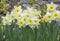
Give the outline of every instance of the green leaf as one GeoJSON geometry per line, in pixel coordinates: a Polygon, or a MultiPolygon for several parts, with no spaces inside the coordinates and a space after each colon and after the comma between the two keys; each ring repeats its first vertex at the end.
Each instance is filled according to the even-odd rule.
{"type": "Polygon", "coordinates": [[[3,34],[2,29],[2,25],[0,23],[0,41],[3,41],[3,34]]]}

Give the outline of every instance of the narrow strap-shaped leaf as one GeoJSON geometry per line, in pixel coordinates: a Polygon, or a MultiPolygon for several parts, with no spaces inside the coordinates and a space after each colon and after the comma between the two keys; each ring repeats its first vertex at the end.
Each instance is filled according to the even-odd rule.
{"type": "Polygon", "coordinates": [[[0,41],[3,41],[3,34],[2,29],[2,25],[0,23],[0,41]]]}

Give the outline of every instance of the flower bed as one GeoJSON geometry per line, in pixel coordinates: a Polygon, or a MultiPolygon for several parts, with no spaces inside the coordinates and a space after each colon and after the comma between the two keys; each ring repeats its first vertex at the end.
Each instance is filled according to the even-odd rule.
{"type": "MultiPolygon", "coordinates": [[[[27,7],[24,9],[20,6],[16,7],[18,6],[14,6],[14,8],[9,14],[9,12],[5,15],[7,16],[2,16],[2,25],[0,25],[0,34],[1,32],[0,36],[1,34],[0,40],[2,41],[4,39],[7,41],[59,41],[57,40],[58,34],[58,28],[57,30],[58,27],[56,22],[60,20],[60,13],[59,15],[60,11],[56,9],[57,5],[55,3],[54,5],[52,1],[51,4],[45,4],[47,5],[47,9],[45,14],[43,16],[42,13],[43,13],[42,10],[35,9],[34,7],[25,6],[27,7]],[[1,30],[1,28],[2,28],[2,29],[1,30]],[[3,37],[2,38],[2,36],[3,36],[3,37]]],[[[43,8],[43,10],[44,10],[44,9],[43,8]]]]}

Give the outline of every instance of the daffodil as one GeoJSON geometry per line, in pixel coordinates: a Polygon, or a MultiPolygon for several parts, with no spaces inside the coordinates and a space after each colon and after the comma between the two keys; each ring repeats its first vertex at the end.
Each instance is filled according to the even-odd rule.
{"type": "Polygon", "coordinates": [[[45,19],[43,17],[39,20],[43,23],[45,22],[45,19]]]}
{"type": "Polygon", "coordinates": [[[18,13],[17,16],[17,17],[19,20],[22,16],[22,14],[18,13]]]}
{"type": "Polygon", "coordinates": [[[56,19],[58,19],[60,14],[59,15],[59,11],[55,11],[53,14],[53,17],[56,19]]]}
{"type": "Polygon", "coordinates": [[[51,13],[47,12],[47,13],[44,17],[46,22],[51,22],[53,18],[52,17],[51,13]]]}
{"type": "Polygon", "coordinates": [[[28,19],[27,22],[28,25],[32,24],[32,19],[28,19]]]}
{"type": "Polygon", "coordinates": [[[47,11],[54,11],[56,9],[57,5],[55,3],[54,5],[52,1],[51,4],[47,4],[47,11]]]}
{"type": "Polygon", "coordinates": [[[46,19],[50,21],[51,19],[52,21],[52,16],[51,15],[47,15],[46,18],[46,19]]]}
{"type": "Polygon", "coordinates": [[[9,19],[9,12],[7,12],[6,16],[2,16],[2,19],[3,25],[9,24],[10,20],[9,19]]]}
{"type": "Polygon", "coordinates": [[[2,23],[7,23],[8,21],[8,20],[5,16],[2,21],[4,22],[2,23]]]}
{"type": "Polygon", "coordinates": [[[14,19],[14,17],[15,19],[14,14],[10,14],[9,17],[10,19],[14,19]]]}
{"type": "Polygon", "coordinates": [[[50,12],[51,11],[54,11],[55,9],[54,5],[52,3],[49,7],[50,12]]]}
{"type": "Polygon", "coordinates": [[[38,14],[39,13],[35,12],[34,11],[33,16],[38,16],[38,14]]]}
{"type": "Polygon", "coordinates": [[[33,20],[35,25],[38,25],[39,23],[39,19],[34,19],[36,20],[33,20]]]}
{"type": "Polygon", "coordinates": [[[19,12],[19,8],[15,8],[15,12],[19,12]]]}
{"type": "Polygon", "coordinates": [[[26,8],[29,13],[31,13],[35,10],[34,9],[33,7],[28,7],[30,6],[26,7],[26,8]]]}
{"type": "Polygon", "coordinates": [[[28,13],[26,13],[24,16],[25,20],[26,19],[31,15],[28,13]]]}
{"type": "Polygon", "coordinates": [[[25,22],[23,20],[19,20],[21,21],[18,21],[18,25],[20,26],[24,26],[25,22]]]}
{"type": "Polygon", "coordinates": [[[22,11],[21,6],[16,7],[15,5],[14,7],[14,11],[17,13],[22,11]]]}

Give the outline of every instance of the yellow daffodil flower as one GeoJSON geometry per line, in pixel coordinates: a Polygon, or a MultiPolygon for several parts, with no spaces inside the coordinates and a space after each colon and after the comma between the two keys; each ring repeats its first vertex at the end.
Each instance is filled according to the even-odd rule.
{"type": "Polygon", "coordinates": [[[3,23],[7,23],[8,21],[8,20],[5,16],[3,19],[3,23]]]}
{"type": "Polygon", "coordinates": [[[32,19],[28,19],[27,21],[28,25],[32,24],[32,19]]]}
{"type": "Polygon", "coordinates": [[[10,14],[9,18],[12,19],[14,19],[14,14],[10,14]]]}
{"type": "Polygon", "coordinates": [[[55,19],[59,18],[59,14],[60,13],[56,12],[53,14],[54,18],[57,18],[55,19]]]}
{"type": "Polygon", "coordinates": [[[52,16],[51,13],[47,12],[47,14],[45,16],[45,20],[51,21],[52,20],[52,16]]]}
{"type": "Polygon", "coordinates": [[[15,12],[19,12],[19,8],[17,7],[13,10],[15,10],[15,12]]]}
{"type": "Polygon", "coordinates": [[[52,20],[52,19],[51,15],[47,15],[46,18],[48,20],[52,20]]]}
{"type": "Polygon", "coordinates": [[[38,14],[39,13],[35,12],[34,11],[33,16],[38,16],[38,14]]]}
{"type": "Polygon", "coordinates": [[[50,12],[51,11],[54,11],[55,9],[55,7],[52,3],[49,7],[50,12]]]}
{"type": "Polygon", "coordinates": [[[51,12],[55,10],[57,6],[57,5],[52,2],[49,4],[47,4],[47,11],[51,11],[51,12]]]}
{"type": "Polygon", "coordinates": [[[43,23],[46,21],[44,20],[46,19],[42,18],[39,20],[43,23]]]}
{"type": "Polygon", "coordinates": [[[24,25],[24,21],[19,21],[18,24],[19,26],[23,26],[24,25]]]}
{"type": "Polygon", "coordinates": [[[37,24],[39,23],[39,20],[35,19],[37,20],[34,20],[34,23],[37,24]]]}
{"type": "Polygon", "coordinates": [[[27,15],[26,13],[24,17],[26,20],[29,16],[28,12],[27,15]]]}
{"type": "Polygon", "coordinates": [[[18,13],[17,16],[18,19],[20,19],[22,15],[18,13]]]}

